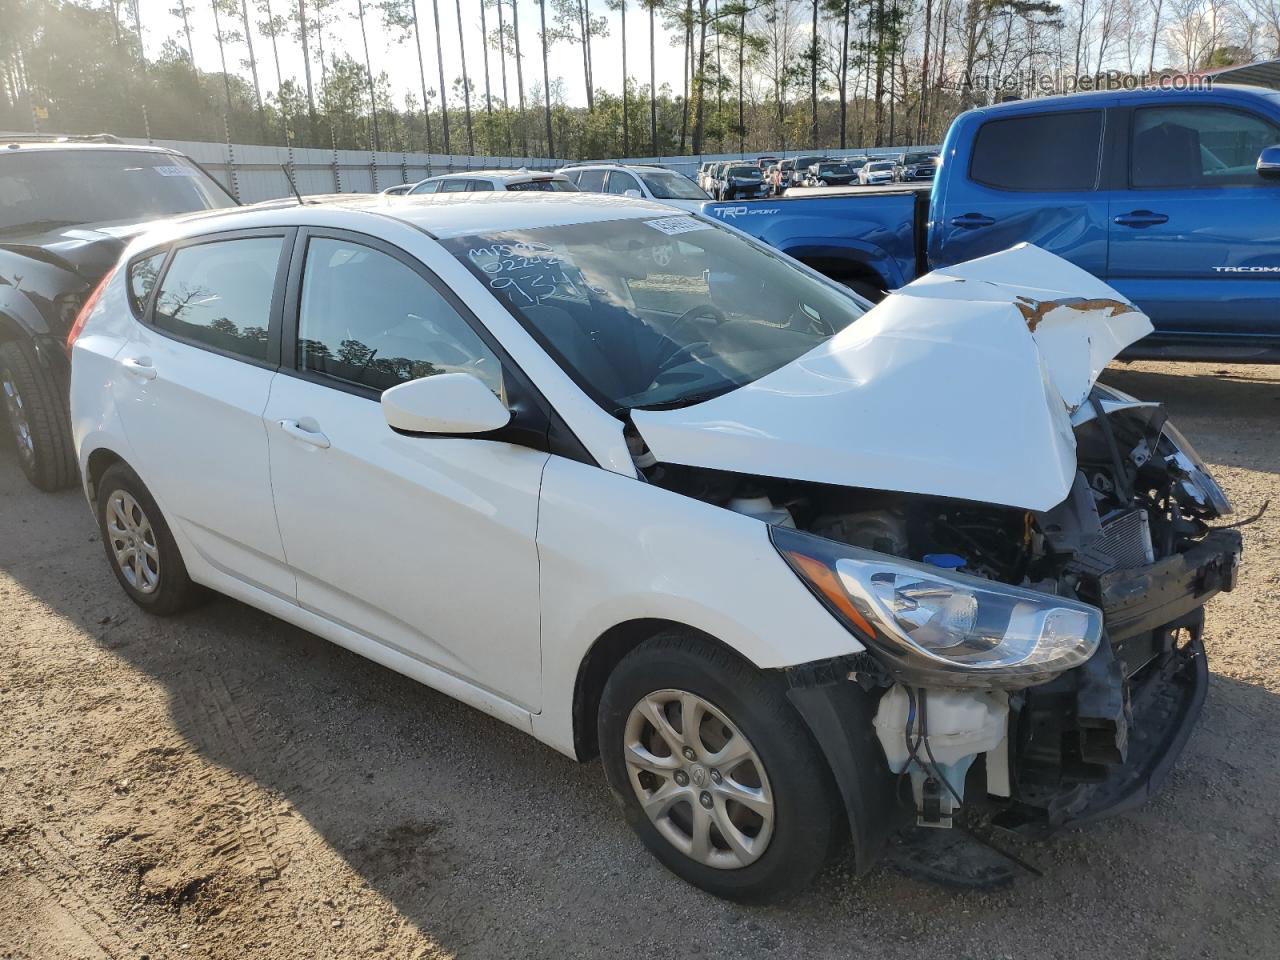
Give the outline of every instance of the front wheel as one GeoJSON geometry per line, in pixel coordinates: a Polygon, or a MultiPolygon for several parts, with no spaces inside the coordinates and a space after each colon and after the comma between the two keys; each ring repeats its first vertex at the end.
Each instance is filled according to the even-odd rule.
{"type": "Polygon", "coordinates": [[[715,895],[748,903],[775,900],[807,884],[824,864],[838,827],[835,787],[817,746],[788,700],[779,679],[757,670],[731,654],[691,635],[674,632],[650,639],[624,658],[606,683],[599,715],[599,742],[607,780],[628,821],[648,849],[674,874],[715,895]]]}

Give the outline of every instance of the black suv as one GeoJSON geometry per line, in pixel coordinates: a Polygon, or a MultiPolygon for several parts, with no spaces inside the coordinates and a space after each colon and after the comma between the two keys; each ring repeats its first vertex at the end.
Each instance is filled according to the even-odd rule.
{"type": "Polygon", "coordinates": [[[155,220],[180,214],[237,205],[233,197],[191,159],[176,151],[150,146],[127,146],[108,136],[74,138],[0,134],[0,390],[24,474],[37,487],[51,491],[74,484],[77,474],[68,410],[69,364],[64,341],[87,297],[114,265],[129,241],[155,220]]]}

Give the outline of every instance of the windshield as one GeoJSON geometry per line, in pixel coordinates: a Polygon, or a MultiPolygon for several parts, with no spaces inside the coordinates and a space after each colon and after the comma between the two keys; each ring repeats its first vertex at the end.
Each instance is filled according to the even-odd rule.
{"type": "Polygon", "coordinates": [[[818,166],[821,173],[841,175],[839,174],[848,174],[852,172],[850,167],[844,163],[825,163],[818,166]]]}
{"type": "Polygon", "coordinates": [[[905,155],[903,161],[904,164],[919,164],[933,161],[935,155],[926,153],[914,153],[905,155]]]}
{"type": "Polygon", "coordinates": [[[82,224],[145,220],[208,209],[236,206],[234,199],[186,157],[141,151],[68,149],[52,150],[10,151],[0,157],[0,233],[35,226],[55,227],[82,224]]]}
{"type": "Polygon", "coordinates": [[[759,179],[762,173],[758,167],[748,166],[734,166],[729,169],[728,174],[731,177],[747,179],[759,179]]]}
{"type": "Polygon", "coordinates": [[[631,408],[663,408],[697,403],[758,379],[809,352],[860,317],[864,308],[844,291],[801,270],[731,230],[688,216],[667,216],[505,231],[445,240],[444,245],[485,284],[559,364],[600,404],[615,414],[631,408]]]}
{"type": "Polygon", "coordinates": [[[894,165],[893,161],[879,161],[866,164],[866,169],[872,172],[883,171],[888,171],[893,169],[894,165]]]}
{"type": "Polygon", "coordinates": [[[680,174],[668,171],[632,171],[637,173],[655,199],[675,199],[710,200],[709,196],[693,182],[680,174]]]}
{"type": "Polygon", "coordinates": [[[539,191],[562,192],[578,192],[578,188],[566,179],[542,178],[528,181],[507,182],[506,191],[539,191]]]}

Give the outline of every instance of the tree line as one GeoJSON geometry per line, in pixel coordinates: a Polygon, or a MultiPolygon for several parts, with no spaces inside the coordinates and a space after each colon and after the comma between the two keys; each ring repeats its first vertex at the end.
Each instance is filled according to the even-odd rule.
{"type": "Polygon", "coordinates": [[[176,0],[167,14],[143,20],[136,0],[0,0],[0,129],[68,132],[435,153],[585,158],[935,143],[959,110],[1030,92],[1037,77],[1077,76],[1115,70],[1131,74],[1189,72],[1280,55],[1280,0],[537,0],[254,0],[176,0]],[[416,63],[415,83],[397,89],[369,45],[374,23],[416,63]],[[197,64],[192,32],[197,9],[213,21],[218,61],[197,64]],[[569,104],[562,70],[581,71],[586,103],[569,104]],[[680,76],[659,76],[659,47],[680,52],[680,76]],[[629,42],[639,37],[648,55],[628,62],[629,42]],[[458,51],[459,70],[445,70],[444,47],[458,51]],[[441,6],[458,31],[442,30],[441,6]],[[301,59],[301,76],[283,67],[301,59]]]}

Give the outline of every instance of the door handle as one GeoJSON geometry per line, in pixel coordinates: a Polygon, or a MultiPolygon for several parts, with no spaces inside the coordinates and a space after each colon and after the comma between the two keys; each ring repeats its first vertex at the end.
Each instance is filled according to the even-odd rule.
{"type": "Polygon", "coordinates": [[[966,229],[974,229],[991,225],[996,221],[992,218],[978,213],[968,213],[954,217],[951,221],[951,225],[966,229]]]}
{"type": "Polygon", "coordinates": [[[1167,223],[1168,219],[1167,215],[1146,210],[1136,210],[1129,213],[1116,216],[1112,221],[1118,225],[1139,228],[1167,223]]]}
{"type": "Polygon", "coordinates": [[[284,433],[304,443],[323,449],[329,448],[331,444],[329,438],[317,428],[311,429],[296,420],[279,420],[279,425],[284,433]]]}
{"type": "Polygon", "coordinates": [[[149,358],[145,357],[140,358],[126,357],[120,362],[127,372],[148,382],[157,378],[157,372],[149,358]]]}

